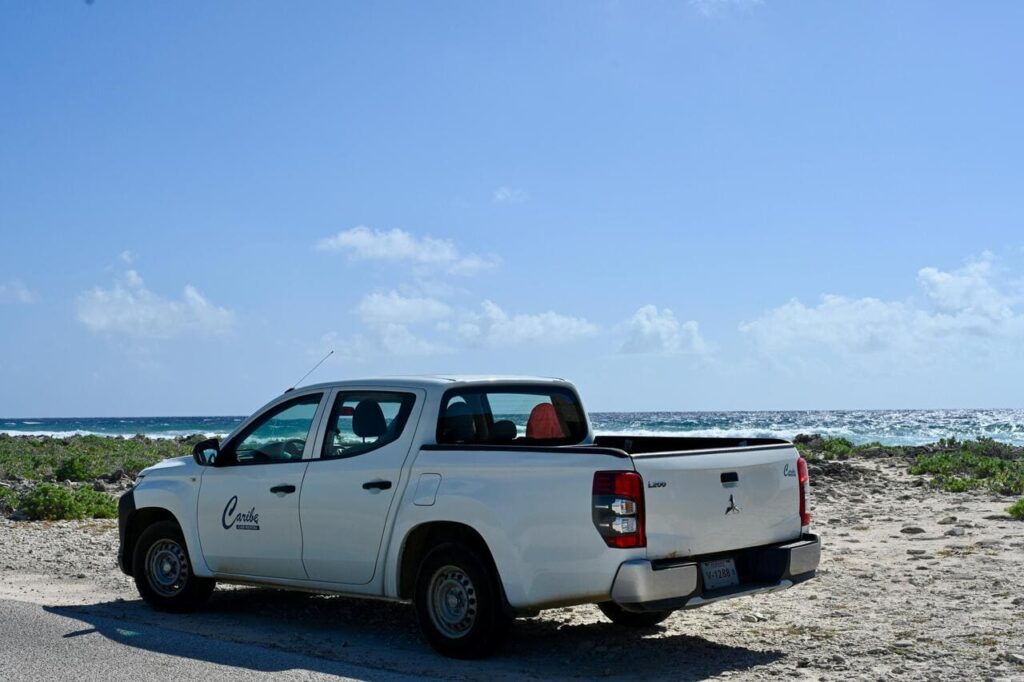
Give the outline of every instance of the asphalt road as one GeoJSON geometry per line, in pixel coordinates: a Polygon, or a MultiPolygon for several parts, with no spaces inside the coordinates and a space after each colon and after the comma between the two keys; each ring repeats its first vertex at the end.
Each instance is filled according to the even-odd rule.
{"type": "Polygon", "coordinates": [[[0,680],[7,682],[50,680],[73,680],[77,682],[120,680],[174,680],[180,682],[194,680],[226,682],[232,680],[409,680],[421,678],[351,665],[263,646],[234,642],[162,628],[141,622],[91,615],[85,620],[71,610],[0,599],[0,680]]]}

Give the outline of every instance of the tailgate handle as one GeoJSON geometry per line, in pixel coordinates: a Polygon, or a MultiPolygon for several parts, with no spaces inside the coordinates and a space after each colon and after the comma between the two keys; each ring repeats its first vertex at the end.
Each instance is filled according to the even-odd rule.
{"type": "Polygon", "coordinates": [[[738,482],[738,472],[726,472],[721,474],[720,479],[722,484],[734,483],[738,482]]]}

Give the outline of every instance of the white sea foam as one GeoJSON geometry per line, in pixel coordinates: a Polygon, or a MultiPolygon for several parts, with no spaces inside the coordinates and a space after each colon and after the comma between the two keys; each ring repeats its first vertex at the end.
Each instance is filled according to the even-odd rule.
{"type": "MultiPolygon", "coordinates": [[[[119,434],[84,430],[52,431],[32,431],[5,429],[0,429],[0,434],[15,436],[47,437],[60,439],[76,436],[86,436],[91,435],[105,437],[130,439],[138,433],[123,433],[119,434]]],[[[150,439],[159,440],[164,439],[168,440],[195,435],[200,432],[189,430],[183,431],[143,432],[140,434],[150,439]]],[[[215,433],[202,433],[205,438],[225,438],[229,432],[217,432],[215,433]]]]}
{"type": "MultiPolygon", "coordinates": [[[[591,413],[595,432],[604,435],[750,438],[755,437],[773,437],[790,439],[801,433],[846,438],[857,444],[875,441],[891,445],[908,445],[929,443],[945,438],[966,439],[984,437],[1024,445],[1024,409],[981,409],[977,410],[874,410],[718,412],[641,412],[591,413]]],[[[241,424],[245,418],[226,416],[205,417],[97,418],[34,419],[28,420],[4,418],[0,433],[64,438],[76,435],[131,436],[141,433],[151,438],[166,439],[202,433],[212,437],[222,437],[241,424]]],[[[520,434],[526,429],[519,424],[520,434]]]]}

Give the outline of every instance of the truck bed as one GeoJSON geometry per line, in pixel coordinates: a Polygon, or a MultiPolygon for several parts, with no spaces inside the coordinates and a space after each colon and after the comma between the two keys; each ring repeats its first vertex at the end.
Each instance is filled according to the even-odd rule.
{"type": "Polygon", "coordinates": [[[688,451],[731,449],[773,445],[788,445],[788,441],[772,438],[675,437],[605,435],[594,438],[594,446],[620,449],[631,455],[662,452],[684,453],[688,451]]]}

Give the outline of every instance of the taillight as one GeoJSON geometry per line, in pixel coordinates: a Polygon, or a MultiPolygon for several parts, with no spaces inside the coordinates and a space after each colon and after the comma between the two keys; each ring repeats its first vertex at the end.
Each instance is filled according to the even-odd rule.
{"type": "Polygon", "coordinates": [[[802,530],[806,531],[810,525],[811,519],[811,515],[809,511],[809,473],[806,460],[802,457],[798,457],[797,466],[799,493],[799,511],[801,522],[802,530]]]}
{"type": "Polygon", "coordinates": [[[609,547],[624,548],[646,547],[644,515],[644,491],[642,478],[637,472],[627,471],[599,471],[594,474],[592,492],[592,514],[594,525],[609,547]]]}

